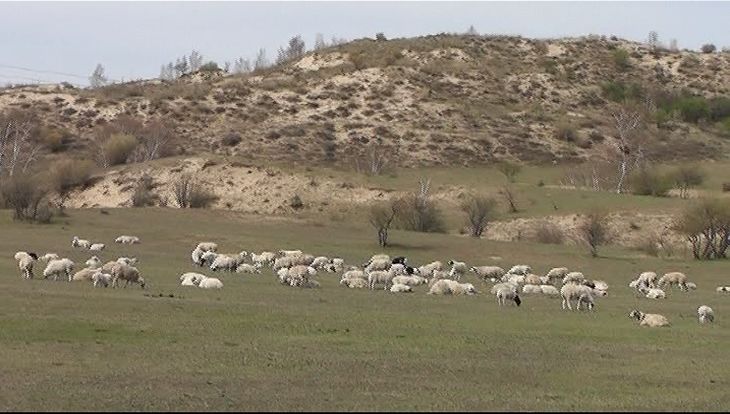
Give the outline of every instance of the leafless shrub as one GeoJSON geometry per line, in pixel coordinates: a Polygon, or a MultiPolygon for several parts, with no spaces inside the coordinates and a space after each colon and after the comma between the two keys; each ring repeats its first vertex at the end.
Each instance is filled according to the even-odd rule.
{"type": "Polygon", "coordinates": [[[153,192],[155,185],[152,177],[145,175],[140,179],[130,200],[132,207],[142,207],[153,206],[159,200],[159,196],[153,192]]]}
{"type": "Polygon", "coordinates": [[[680,214],[676,220],[674,228],[685,236],[691,245],[694,258],[700,260],[708,260],[725,258],[730,240],[730,204],[727,200],[715,199],[705,199],[690,207],[680,214]]]}
{"type": "Polygon", "coordinates": [[[36,159],[40,146],[33,143],[31,139],[37,123],[32,113],[16,110],[11,110],[0,114],[0,176],[5,175],[11,176],[18,171],[26,172],[28,168],[36,159]]]}
{"type": "Polygon", "coordinates": [[[472,196],[461,204],[462,211],[466,214],[467,224],[471,237],[481,237],[490,220],[492,220],[496,214],[496,208],[497,204],[494,199],[484,196],[472,196]]]}
{"type": "Polygon", "coordinates": [[[63,214],[65,203],[70,195],[71,191],[80,186],[86,185],[90,178],[93,168],[93,164],[89,161],[66,158],[57,161],[52,165],[49,171],[49,181],[51,188],[59,197],[59,209],[61,214],[63,214]]]}
{"type": "Polygon", "coordinates": [[[13,219],[18,220],[48,223],[51,218],[51,213],[47,203],[47,198],[48,190],[44,184],[41,177],[21,173],[14,175],[3,180],[0,186],[0,197],[5,205],[14,211],[13,219]]]}
{"type": "Polygon", "coordinates": [[[383,247],[387,246],[388,240],[388,232],[397,213],[397,204],[393,202],[374,204],[370,207],[368,218],[370,223],[376,230],[378,234],[378,240],[379,246],[383,247]]]}
{"type": "Polygon", "coordinates": [[[548,221],[544,221],[537,226],[535,232],[535,239],[538,243],[549,244],[562,244],[565,239],[565,235],[561,228],[555,224],[548,221]]]}
{"type": "Polygon", "coordinates": [[[173,183],[173,194],[177,203],[180,208],[209,208],[218,198],[213,192],[198,183],[189,175],[183,175],[173,183]]]}
{"type": "Polygon", "coordinates": [[[504,185],[501,189],[499,193],[504,197],[506,204],[507,202],[508,208],[510,213],[516,213],[519,211],[517,206],[516,193],[513,187],[509,185],[504,185]]]}
{"type": "Polygon", "coordinates": [[[445,223],[441,212],[436,205],[430,198],[429,194],[430,188],[430,180],[421,179],[419,182],[419,188],[418,192],[411,193],[404,196],[395,201],[395,206],[396,214],[395,219],[398,227],[406,230],[424,232],[441,232],[445,231],[445,223]]]}
{"type": "Polygon", "coordinates": [[[138,144],[137,140],[134,136],[125,134],[114,134],[101,144],[98,156],[102,166],[107,167],[126,163],[134,151],[138,144]]]}
{"type": "Polygon", "coordinates": [[[579,235],[584,242],[588,245],[592,257],[597,257],[599,247],[607,243],[609,239],[607,223],[607,216],[603,211],[595,210],[586,214],[584,221],[578,228],[579,235]]]}
{"type": "Polygon", "coordinates": [[[517,164],[508,161],[504,161],[497,164],[497,169],[506,177],[509,182],[514,183],[517,176],[521,170],[521,165],[517,164]]]}

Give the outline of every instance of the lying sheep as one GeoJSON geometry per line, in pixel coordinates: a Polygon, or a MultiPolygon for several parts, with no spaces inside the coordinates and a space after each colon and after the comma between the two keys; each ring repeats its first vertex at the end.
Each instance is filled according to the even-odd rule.
{"type": "Polygon", "coordinates": [[[91,242],[88,240],[83,239],[79,239],[77,236],[73,236],[72,243],[72,247],[79,247],[87,249],[91,246],[91,242]]]}
{"type": "Polygon", "coordinates": [[[507,287],[501,287],[496,292],[497,303],[501,306],[505,306],[507,300],[511,300],[519,307],[521,303],[521,300],[517,292],[507,287]]]}
{"type": "Polygon", "coordinates": [[[687,290],[686,284],[687,282],[687,276],[680,272],[670,272],[662,276],[657,283],[658,287],[664,288],[667,285],[671,286],[676,285],[683,290],[687,290]]]}
{"type": "Polygon", "coordinates": [[[134,266],[135,265],[139,262],[138,258],[134,257],[131,258],[127,257],[120,257],[116,259],[117,264],[118,263],[122,263],[134,266]]]}
{"type": "Polygon", "coordinates": [[[522,288],[522,293],[525,294],[542,294],[542,290],[539,284],[525,284],[522,288]]]}
{"type": "Polygon", "coordinates": [[[369,284],[367,280],[363,279],[342,279],[339,284],[346,286],[350,288],[368,288],[369,284]]]}
{"type": "Polygon", "coordinates": [[[629,317],[638,321],[640,326],[659,327],[663,327],[670,326],[669,322],[665,316],[658,314],[646,314],[640,311],[636,310],[632,310],[629,315],[629,317]]]}
{"type": "Polygon", "coordinates": [[[310,265],[316,269],[321,270],[323,270],[325,265],[331,264],[330,263],[330,259],[324,256],[317,256],[319,257],[315,257],[310,265]]]}
{"type": "Polygon", "coordinates": [[[428,283],[426,279],[422,277],[414,275],[415,276],[409,276],[402,275],[396,276],[392,279],[392,284],[402,284],[410,286],[416,286],[428,283]]]}
{"type": "Polygon", "coordinates": [[[96,271],[92,276],[91,280],[94,287],[108,287],[112,281],[113,278],[112,275],[98,271],[96,271]]]}
{"type": "Polygon", "coordinates": [[[261,272],[261,264],[257,263],[253,265],[245,263],[241,263],[236,269],[236,273],[258,274],[262,273],[261,272]]]}
{"type": "Polygon", "coordinates": [[[207,276],[198,273],[188,272],[189,273],[184,273],[180,276],[181,286],[197,286],[203,278],[207,276]]]}
{"type": "Polygon", "coordinates": [[[56,260],[60,259],[60,256],[58,254],[52,253],[46,253],[37,260],[41,260],[47,262],[51,260],[56,260]]]}
{"type": "Polygon", "coordinates": [[[279,250],[278,253],[281,256],[279,257],[291,256],[295,256],[302,255],[303,253],[303,251],[299,250],[279,250]]]}
{"type": "Polygon", "coordinates": [[[221,289],[223,286],[222,282],[218,279],[205,276],[199,281],[198,286],[199,288],[208,289],[221,289]]]}
{"type": "Polygon", "coordinates": [[[468,270],[475,273],[477,277],[485,281],[492,279],[500,279],[506,272],[501,267],[495,266],[479,266],[477,267],[472,267],[468,270]]]}
{"type": "Polygon", "coordinates": [[[137,244],[141,243],[139,238],[135,236],[121,235],[115,239],[115,243],[128,244],[137,244]]]}
{"type": "Polygon", "coordinates": [[[196,247],[191,253],[191,258],[194,264],[198,265],[202,267],[204,265],[202,261],[201,262],[202,256],[202,255],[206,252],[196,247]]]}
{"type": "Polygon", "coordinates": [[[716,288],[716,292],[719,293],[730,293],[730,286],[720,286],[716,288]]]}
{"type": "Polygon", "coordinates": [[[452,259],[448,263],[451,267],[449,272],[449,276],[451,279],[459,281],[461,277],[466,274],[469,268],[467,266],[465,262],[456,261],[452,259]]]}
{"type": "Polygon", "coordinates": [[[552,296],[556,296],[554,297],[560,296],[560,293],[556,287],[552,285],[540,285],[541,290],[543,295],[552,296]]]}
{"type": "Polygon", "coordinates": [[[72,277],[72,281],[91,281],[94,274],[101,271],[98,267],[96,268],[87,267],[76,272],[72,277]]]}
{"type": "Polygon", "coordinates": [[[703,305],[699,307],[697,311],[698,315],[698,319],[700,324],[704,324],[710,322],[710,323],[714,322],[714,311],[709,306],[703,305]]]}
{"type": "Polygon", "coordinates": [[[441,270],[434,270],[431,274],[431,284],[438,280],[447,279],[455,280],[450,277],[450,272],[448,272],[441,270]]]}
{"type": "Polygon", "coordinates": [[[36,253],[30,252],[17,252],[14,256],[15,260],[17,260],[19,269],[21,272],[21,276],[26,279],[31,279],[34,277],[33,273],[33,269],[34,265],[38,258],[36,253]]]}
{"type": "Polygon", "coordinates": [[[697,285],[693,282],[687,282],[686,284],[686,288],[689,290],[695,290],[697,289],[697,285]]]}
{"type": "Polygon", "coordinates": [[[119,279],[125,280],[125,289],[129,283],[138,283],[143,290],[146,286],[144,278],[141,277],[137,268],[123,263],[117,263],[111,268],[112,282],[112,287],[116,289],[119,279]]]}
{"type": "Polygon", "coordinates": [[[218,253],[211,251],[204,251],[200,256],[199,262],[200,266],[206,266],[206,264],[209,268],[216,259],[218,257],[218,253]]]}
{"type": "Polygon", "coordinates": [[[103,251],[105,247],[105,244],[101,243],[94,243],[89,246],[89,250],[92,251],[103,251]]]}
{"type": "Polygon", "coordinates": [[[48,277],[53,276],[56,281],[60,274],[65,274],[69,282],[72,280],[72,272],[75,265],[70,259],[64,258],[63,259],[51,260],[47,263],[46,267],[43,273],[45,279],[50,278],[48,277]]]}
{"type": "Polygon", "coordinates": [[[418,267],[418,274],[424,277],[429,278],[433,277],[434,272],[443,270],[443,265],[441,261],[435,261],[425,265],[418,267]]]}
{"type": "Polygon", "coordinates": [[[391,264],[390,268],[388,270],[394,274],[394,276],[397,276],[406,275],[407,273],[405,265],[398,263],[394,264],[391,264]]]}
{"type": "Polygon", "coordinates": [[[88,268],[92,268],[96,269],[100,267],[102,264],[101,260],[96,256],[92,256],[90,259],[85,262],[85,264],[88,268]]]}
{"type": "Polygon", "coordinates": [[[524,283],[527,285],[539,285],[543,284],[543,280],[540,276],[533,274],[529,274],[525,276],[524,277],[524,283]]]}
{"type": "Polygon", "coordinates": [[[506,273],[508,273],[515,275],[527,276],[526,275],[531,273],[532,271],[531,267],[528,265],[515,265],[506,273]]]}
{"type": "Polygon", "coordinates": [[[333,258],[331,261],[330,265],[325,268],[329,272],[337,273],[342,271],[344,269],[345,265],[344,260],[341,258],[333,258]]]}
{"type": "Polygon", "coordinates": [[[376,254],[372,256],[371,257],[367,262],[362,265],[363,268],[367,268],[372,262],[377,260],[378,261],[384,260],[390,262],[392,265],[392,262],[390,256],[386,254],[376,254]]]}
{"type": "Polygon", "coordinates": [[[342,275],[341,280],[352,279],[361,279],[366,280],[367,276],[364,271],[357,269],[351,269],[346,272],[342,275]]]}
{"type": "Polygon", "coordinates": [[[402,284],[393,284],[390,288],[390,292],[397,293],[410,293],[413,291],[411,287],[411,286],[406,285],[402,284]]]}
{"type": "Polygon", "coordinates": [[[644,294],[646,298],[653,299],[664,299],[666,298],[666,294],[662,289],[656,288],[644,288],[639,291],[644,294]]]}
{"type": "Polygon", "coordinates": [[[478,293],[472,284],[468,283],[461,284],[461,283],[452,280],[446,279],[442,279],[433,284],[429,290],[428,294],[445,295],[473,295],[478,293]]]}
{"type": "Polygon", "coordinates": [[[376,259],[370,261],[368,265],[363,269],[368,273],[375,271],[385,271],[389,270],[392,265],[391,259],[376,259]]]}

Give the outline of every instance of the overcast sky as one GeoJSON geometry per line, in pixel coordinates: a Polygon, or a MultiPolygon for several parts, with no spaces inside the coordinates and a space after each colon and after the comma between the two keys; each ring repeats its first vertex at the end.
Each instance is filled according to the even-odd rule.
{"type": "Polygon", "coordinates": [[[597,34],[614,35],[643,42],[651,29],[657,31],[662,42],[676,37],[681,48],[697,49],[704,43],[715,43],[719,48],[730,45],[730,2],[282,2],[166,2],[0,2],[0,51],[0,82],[68,81],[83,85],[98,62],[105,65],[107,77],[126,80],[159,76],[160,65],[196,49],[205,57],[222,63],[240,56],[253,60],[259,47],[265,48],[270,59],[275,57],[277,49],[295,35],[301,34],[308,48],[313,45],[316,33],[322,33],[328,41],[333,36],[349,39],[374,36],[375,32],[384,32],[388,38],[408,37],[445,32],[464,32],[472,24],[481,34],[513,34],[541,38],[597,34]],[[60,72],[78,77],[41,72],[60,72]],[[21,70],[7,66],[27,68],[34,71],[21,70]]]}

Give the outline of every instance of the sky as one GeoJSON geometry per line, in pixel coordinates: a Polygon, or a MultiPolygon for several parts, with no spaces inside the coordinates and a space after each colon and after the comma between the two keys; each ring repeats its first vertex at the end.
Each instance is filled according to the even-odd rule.
{"type": "Polygon", "coordinates": [[[165,1],[161,2],[0,2],[0,52],[0,84],[68,81],[75,84],[87,85],[89,76],[99,62],[103,65],[108,78],[118,81],[158,77],[160,66],[196,49],[207,59],[221,63],[242,57],[254,60],[258,48],[265,48],[270,59],[275,58],[277,49],[295,35],[301,35],[310,49],[317,33],[322,33],[327,41],[334,36],[350,40],[372,36],[381,31],[389,38],[409,37],[446,32],[465,32],[472,24],[480,34],[508,34],[534,38],[549,38],[595,34],[615,35],[631,40],[644,41],[652,30],[657,31],[661,42],[677,39],[680,48],[697,49],[704,43],[714,43],[717,47],[730,46],[730,32],[727,28],[730,11],[730,2],[550,2],[546,1],[482,2],[444,2],[430,1],[384,2],[316,2],[296,1],[244,2],[222,1],[218,2],[165,1]]]}

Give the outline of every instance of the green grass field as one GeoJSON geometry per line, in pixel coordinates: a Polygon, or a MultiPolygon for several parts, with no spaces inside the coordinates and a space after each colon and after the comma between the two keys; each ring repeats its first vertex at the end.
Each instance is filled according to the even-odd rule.
{"type": "Polygon", "coordinates": [[[220,274],[225,287],[218,292],[178,286],[181,272],[196,271],[188,253],[199,240],[217,241],[222,252],[293,248],[346,259],[350,263],[360,264],[378,250],[372,230],[357,221],[321,224],[216,211],[188,211],[172,209],[111,209],[107,215],[97,210],[74,210],[51,225],[34,225],[12,222],[10,212],[0,211],[0,347],[4,351],[0,368],[0,410],[625,410],[730,410],[729,331],[726,316],[730,297],[714,293],[715,286],[729,284],[730,263],[651,259],[621,248],[604,248],[601,258],[591,259],[581,247],[523,243],[499,243],[447,234],[426,234],[392,231],[389,253],[406,255],[414,263],[455,258],[477,265],[529,263],[541,275],[550,268],[563,265],[609,283],[609,297],[599,299],[595,313],[561,311],[560,300],[525,296],[522,307],[498,307],[487,286],[467,277],[481,292],[473,297],[433,297],[421,286],[411,295],[340,288],[336,274],[320,274],[321,289],[305,290],[281,286],[268,269],[261,275],[220,274]],[[12,257],[15,251],[56,252],[82,264],[91,254],[70,248],[72,235],[108,244],[103,259],[136,254],[149,289],[94,289],[90,284],[41,280],[42,264],[37,265],[35,280],[22,280],[12,257]],[[636,297],[626,283],[642,270],[683,271],[700,287],[689,294],[672,289],[667,300],[658,302],[636,297]],[[641,328],[626,316],[632,308],[665,314],[673,325],[664,329],[641,328]],[[713,326],[699,326],[695,309],[703,303],[714,308],[717,318],[713,326]],[[120,233],[140,236],[142,245],[123,246],[112,243],[120,233]]]}

